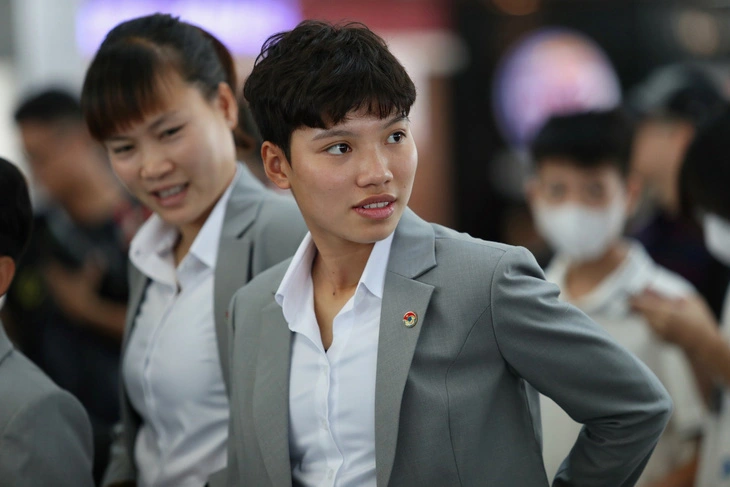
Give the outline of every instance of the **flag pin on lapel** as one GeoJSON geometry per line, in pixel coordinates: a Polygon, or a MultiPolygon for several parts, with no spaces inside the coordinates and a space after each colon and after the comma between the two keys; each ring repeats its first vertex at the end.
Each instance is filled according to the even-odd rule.
{"type": "Polygon", "coordinates": [[[418,317],[416,313],[412,311],[409,311],[404,314],[403,319],[403,323],[406,327],[411,328],[415,326],[418,322],[418,317]]]}

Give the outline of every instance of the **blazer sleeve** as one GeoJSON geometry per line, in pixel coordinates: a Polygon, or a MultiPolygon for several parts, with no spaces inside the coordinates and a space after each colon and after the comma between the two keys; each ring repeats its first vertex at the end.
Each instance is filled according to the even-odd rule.
{"type": "Polygon", "coordinates": [[[514,372],[546,396],[550,397],[576,421],[584,425],[576,443],[556,474],[552,486],[633,486],[641,473],[669,419],[672,405],[666,390],[650,370],[632,354],[613,340],[603,329],[575,307],[558,300],[559,290],[557,286],[546,281],[541,270],[530,253],[524,249],[512,248],[503,255],[496,269],[491,290],[491,308],[494,331],[501,353],[514,372]]]}
{"type": "Polygon", "coordinates": [[[0,478],[3,484],[18,487],[56,486],[93,487],[92,468],[93,453],[91,428],[87,415],[80,403],[68,393],[58,389],[40,396],[12,418],[0,435],[0,478]]]}

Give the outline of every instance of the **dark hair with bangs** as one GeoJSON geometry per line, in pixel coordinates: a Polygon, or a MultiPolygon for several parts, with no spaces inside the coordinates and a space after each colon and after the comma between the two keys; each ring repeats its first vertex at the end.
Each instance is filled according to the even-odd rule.
{"type": "Polygon", "coordinates": [[[604,111],[589,111],[570,114],[553,116],[546,122],[537,134],[531,146],[532,158],[538,168],[546,158],[557,157],[566,158],[581,168],[591,168],[606,164],[610,164],[616,167],[623,176],[628,175],[633,136],[633,127],[627,115],[619,109],[604,111]]]}
{"type": "Polygon", "coordinates": [[[354,23],[335,25],[319,21],[306,20],[292,30],[273,35],[264,44],[251,73],[245,83],[243,93],[248,102],[263,139],[280,147],[290,161],[290,140],[292,132],[300,127],[327,128],[344,120],[348,112],[365,108],[372,114],[385,118],[392,114],[408,115],[416,97],[415,86],[402,65],[389,50],[385,41],[362,24],[354,23]]]}
{"type": "Polygon", "coordinates": [[[213,97],[221,82],[227,83],[235,93],[237,85],[235,66],[230,53],[222,43],[207,31],[166,14],[155,14],[123,22],[109,32],[92,61],[85,78],[81,99],[82,110],[91,134],[96,140],[105,140],[115,131],[140,121],[148,114],[159,110],[163,101],[160,91],[166,76],[175,72],[186,82],[199,88],[206,98],[213,97]]]}
{"type": "Polygon", "coordinates": [[[697,209],[714,213],[730,221],[730,146],[730,110],[726,109],[722,114],[709,121],[699,130],[686,151],[680,173],[680,190],[683,196],[684,208],[693,212],[697,209]]]}
{"type": "Polygon", "coordinates": [[[17,263],[24,251],[30,238],[33,218],[32,209],[28,188],[25,178],[18,168],[6,159],[0,158],[0,256],[8,256],[17,263]]]}

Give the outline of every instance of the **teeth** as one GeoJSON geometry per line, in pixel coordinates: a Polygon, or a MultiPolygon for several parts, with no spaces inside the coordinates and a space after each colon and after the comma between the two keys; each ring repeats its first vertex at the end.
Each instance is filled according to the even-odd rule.
{"type": "Polygon", "coordinates": [[[362,208],[370,209],[381,208],[385,207],[390,203],[386,202],[377,202],[379,203],[374,203],[362,206],[364,207],[362,208]]]}
{"type": "Polygon", "coordinates": [[[172,196],[179,193],[184,189],[184,185],[180,185],[164,190],[158,192],[158,193],[160,197],[165,198],[172,196]]]}

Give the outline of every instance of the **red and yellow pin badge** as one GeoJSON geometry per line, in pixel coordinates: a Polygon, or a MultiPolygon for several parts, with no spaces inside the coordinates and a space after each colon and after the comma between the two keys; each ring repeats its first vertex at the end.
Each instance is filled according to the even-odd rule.
{"type": "Polygon", "coordinates": [[[418,317],[416,313],[412,311],[409,311],[404,314],[403,319],[403,323],[406,327],[410,328],[414,327],[417,323],[418,321],[418,317]]]}

